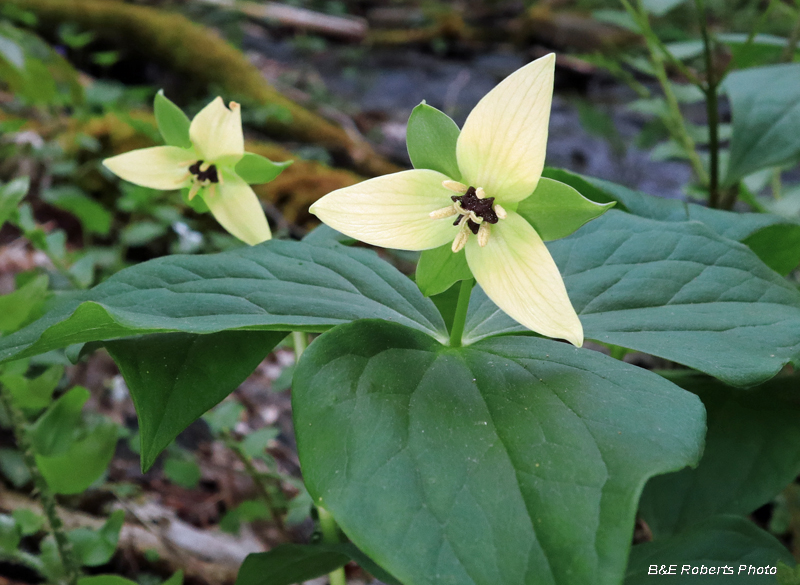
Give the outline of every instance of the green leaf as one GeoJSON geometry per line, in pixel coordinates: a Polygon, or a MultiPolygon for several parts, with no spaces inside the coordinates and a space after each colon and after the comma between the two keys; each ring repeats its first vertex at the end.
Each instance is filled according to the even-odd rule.
{"type": "Polygon", "coordinates": [[[539,235],[545,241],[556,240],[567,236],[574,232],[586,223],[600,216],[616,204],[613,201],[605,204],[593,202],[582,195],[574,188],[557,180],[542,177],[532,195],[520,202],[517,212],[532,225],[539,235]]]}
{"type": "Polygon", "coordinates": [[[658,17],[663,16],[685,2],[685,0],[642,0],[642,7],[651,14],[658,17]]]}
{"type": "Polygon", "coordinates": [[[335,245],[317,246],[299,242],[271,240],[262,244],[213,255],[197,256],[175,255],[146,262],[121,271],[77,299],[65,300],[41,319],[16,333],[0,339],[0,361],[7,361],[74,344],[160,332],[211,333],[232,329],[320,332],[338,324],[361,318],[379,318],[398,322],[425,332],[439,339],[448,339],[444,324],[432,301],[423,297],[414,283],[371,251],[335,245]]]}
{"type": "Polygon", "coordinates": [[[292,585],[322,576],[348,563],[350,558],[338,550],[322,545],[281,544],[275,547],[268,552],[249,554],[241,566],[236,581],[236,585],[292,585]]]}
{"type": "Polygon", "coordinates": [[[217,434],[227,431],[233,430],[236,425],[240,420],[245,408],[238,402],[234,400],[229,400],[221,403],[203,415],[203,418],[209,426],[212,431],[217,434]]]}
{"type": "Polygon", "coordinates": [[[32,318],[38,311],[48,296],[49,279],[47,275],[41,275],[34,278],[13,292],[0,297],[0,331],[5,333],[15,331],[32,318]]]}
{"type": "Polygon", "coordinates": [[[280,332],[258,331],[224,331],[206,335],[183,334],[159,334],[107,342],[106,349],[117,364],[128,386],[137,411],[141,441],[141,463],[144,470],[149,469],[161,451],[168,446],[177,435],[203,414],[221,401],[244,381],[286,334],[280,332]]]}
{"type": "MultiPolygon", "coordinates": [[[[659,356],[699,370],[737,387],[763,383],[800,356],[800,293],[776,273],[770,270],[745,246],[721,237],[699,222],[658,222],[612,210],[567,238],[548,243],[549,250],[560,269],[571,300],[580,317],[586,338],[659,356]]],[[[489,335],[525,330],[489,302],[481,291],[473,294],[464,334],[464,343],[472,343],[489,335]]]]}
{"type": "Polygon", "coordinates": [[[31,410],[40,410],[50,405],[53,393],[57,387],[63,375],[64,370],[63,366],[57,365],[49,368],[37,377],[32,379],[27,378],[22,374],[9,372],[0,375],[0,383],[4,384],[13,398],[16,405],[21,408],[31,410]]]}
{"type": "Polygon", "coordinates": [[[352,544],[344,543],[341,544],[316,544],[312,545],[290,544],[282,544],[264,553],[254,553],[247,556],[241,567],[235,585],[291,585],[323,576],[353,560],[381,581],[390,585],[401,585],[397,581],[372,561],[352,544]]]}
{"type": "Polygon", "coordinates": [[[192,144],[189,133],[190,121],[181,109],[166,97],[162,88],[156,95],[154,101],[154,112],[159,130],[166,144],[183,148],[191,148],[192,144]]]}
{"type": "Polygon", "coordinates": [[[112,216],[110,212],[99,203],[88,196],[79,188],[72,186],[64,186],[45,190],[42,195],[43,199],[57,207],[74,215],[79,219],[84,230],[90,233],[102,235],[107,235],[110,229],[112,216]]]}
{"type": "Polygon", "coordinates": [[[0,228],[16,210],[18,205],[26,195],[29,189],[29,177],[21,177],[4,184],[0,184],[0,228]]]}
{"type": "Polygon", "coordinates": [[[97,576],[85,577],[81,577],[78,581],[78,585],[139,585],[134,581],[129,580],[117,575],[95,575],[97,576]]]}
{"type": "Polygon", "coordinates": [[[800,429],[797,424],[800,413],[800,396],[796,393],[800,383],[800,375],[782,376],[744,392],[735,390],[707,377],[697,375],[669,376],[672,381],[701,397],[708,414],[708,429],[703,457],[698,467],[654,478],[646,485],[640,504],[640,511],[656,537],[672,534],[715,514],[748,514],[767,503],[800,473],[800,429]]]}
{"type": "Polygon", "coordinates": [[[192,489],[196,488],[202,476],[201,471],[196,461],[184,459],[176,457],[169,457],[164,464],[164,472],[166,476],[171,482],[187,489],[192,489]]]}
{"type": "Polygon", "coordinates": [[[117,428],[114,423],[108,421],[100,424],[87,434],[83,439],[73,442],[65,453],[48,457],[36,455],[36,463],[50,488],[57,494],[76,494],[84,491],[93,483],[103,475],[113,456],[117,440],[117,428]]]}
{"type": "Polygon", "coordinates": [[[456,145],[460,130],[454,121],[441,111],[423,102],[413,109],[407,125],[407,148],[413,166],[417,169],[428,169],[440,172],[453,180],[459,181],[461,177],[456,156],[456,145]]]}
{"type": "Polygon", "coordinates": [[[797,138],[800,127],[800,63],[769,66],[736,71],[728,75],[723,84],[731,105],[733,128],[727,172],[722,186],[729,186],[746,176],[761,169],[796,162],[800,157],[800,142],[797,138]]]}
{"type": "Polygon", "coordinates": [[[45,518],[26,508],[21,508],[13,511],[12,516],[19,527],[22,535],[27,536],[36,534],[43,529],[45,518]]]}
{"type": "Polygon", "coordinates": [[[624,585],[651,585],[655,582],[704,585],[708,584],[775,585],[775,575],[764,574],[763,567],[775,568],[777,563],[781,561],[794,565],[794,561],[788,550],[771,535],[755,526],[751,521],[737,516],[715,516],[673,537],[639,545],[633,547],[624,585]],[[654,565],[669,570],[671,565],[676,565],[677,576],[655,575],[649,573],[654,565]],[[712,566],[723,574],[710,575],[707,570],[712,566]],[[754,573],[760,566],[763,570],[760,575],[754,573]],[[680,574],[687,564],[687,574],[680,574]],[[700,574],[703,567],[707,568],[705,574],[700,574]],[[691,574],[696,567],[697,574],[691,574]],[[748,575],[751,567],[755,570],[748,575]]]}
{"type": "Polygon", "coordinates": [[[21,532],[20,528],[13,517],[5,514],[0,514],[0,551],[11,554],[15,553],[21,540],[21,532]]]}
{"type": "Polygon", "coordinates": [[[270,182],[276,178],[285,168],[291,165],[293,161],[278,162],[274,162],[260,155],[253,153],[245,153],[243,157],[235,166],[235,171],[237,175],[249,184],[261,184],[270,182]]]}
{"type": "Polygon", "coordinates": [[[737,213],[713,209],[677,200],[654,197],[608,181],[582,176],[559,169],[545,169],[545,175],[565,182],[596,201],[609,202],[614,201],[618,203],[616,209],[651,219],[674,222],[701,221],[720,235],[747,244],[769,267],[783,275],[787,274],[800,263],[800,222],[779,215],[760,213],[737,213]]]}
{"type": "Polygon", "coordinates": [[[280,433],[279,429],[275,427],[265,427],[249,433],[245,436],[241,442],[241,446],[244,452],[249,456],[253,458],[264,458],[266,449],[271,441],[277,438],[280,433]]]}
{"type": "Polygon", "coordinates": [[[656,375],[594,352],[543,339],[527,337],[493,338],[468,347],[448,348],[421,333],[396,324],[372,320],[343,325],[319,337],[303,354],[295,374],[292,399],[299,454],[306,484],[315,503],[330,511],[352,542],[406,585],[441,583],[472,583],[479,585],[562,583],[618,584],[624,572],[639,492],[647,477],[696,463],[701,454],[705,415],[700,400],[656,375]]]}
{"type": "Polygon", "coordinates": [[[76,386],[55,401],[37,420],[30,428],[30,437],[32,445],[36,454],[46,456],[57,455],[66,452],[69,448],[81,417],[82,408],[91,395],[84,387],[76,386]]]}
{"type": "Polygon", "coordinates": [[[115,510],[101,528],[94,530],[87,528],[77,528],[68,532],[68,537],[73,546],[76,555],[81,565],[94,567],[103,565],[109,562],[116,549],[122,527],[124,522],[125,514],[124,510],[115,510]]]}
{"type": "Polygon", "coordinates": [[[453,283],[472,278],[472,274],[467,263],[464,249],[455,254],[451,251],[453,246],[449,243],[437,248],[422,251],[417,267],[415,276],[417,284],[423,294],[429,297],[440,294],[452,287],[453,283]]]}

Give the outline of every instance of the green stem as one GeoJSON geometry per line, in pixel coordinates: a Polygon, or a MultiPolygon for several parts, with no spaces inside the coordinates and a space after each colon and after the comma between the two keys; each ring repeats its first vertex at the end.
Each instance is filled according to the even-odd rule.
{"type": "MultiPolygon", "coordinates": [[[[322,536],[322,542],[326,544],[340,544],[339,530],[335,520],[329,512],[323,508],[318,506],[317,508],[319,521],[319,526],[322,536]]],[[[330,585],[346,585],[346,578],[343,566],[329,573],[330,585]]]]}
{"type": "MultiPolygon", "coordinates": [[[[794,54],[800,41],[800,10],[798,10],[798,16],[793,29],[790,34],[787,44],[781,56],[781,60],[785,62],[790,62],[793,60],[794,54]]],[[[800,8],[800,4],[798,4],[798,8],[800,8]]]]}
{"type": "Polygon", "coordinates": [[[639,1],[637,9],[627,0],[620,0],[623,6],[639,25],[643,35],[655,76],[661,86],[668,109],[668,118],[665,122],[674,138],[681,144],[697,177],[701,184],[707,185],[709,181],[708,174],[697,152],[695,143],[688,131],[677,99],[672,88],[665,66],[664,57],[659,47],[660,41],[650,26],[649,17],[639,1]]]}
{"type": "MultiPolygon", "coordinates": [[[[252,459],[243,449],[240,442],[235,439],[229,432],[223,432],[221,436],[225,445],[234,453],[244,466],[247,473],[251,478],[260,494],[264,500],[277,527],[282,537],[290,542],[291,538],[282,519],[281,513],[278,509],[269,490],[270,487],[267,481],[267,477],[256,468],[252,459]]],[[[275,481],[279,486],[279,481],[275,481]]]]}
{"type": "Polygon", "coordinates": [[[719,128],[717,80],[715,75],[713,57],[713,48],[708,29],[704,0],[694,0],[698,14],[704,49],[704,55],[706,74],[706,83],[703,89],[705,96],[709,134],[709,208],[719,208],[720,204],[719,179],[719,128]]]}
{"type": "Polygon", "coordinates": [[[54,495],[37,466],[32,444],[27,434],[25,417],[13,402],[13,399],[5,387],[0,386],[0,401],[8,414],[18,448],[22,454],[23,460],[30,474],[41,501],[43,510],[50,526],[68,585],[76,585],[80,576],[80,569],[75,557],[73,547],[66,534],[63,523],[58,513],[54,495]]]}
{"type": "Polygon", "coordinates": [[[460,347],[465,324],[468,307],[474,280],[471,278],[462,281],[451,331],[450,342],[450,347],[460,347]]]}
{"type": "Polygon", "coordinates": [[[292,334],[292,338],[295,351],[295,360],[298,361],[300,357],[307,347],[307,337],[305,332],[295,331],[292,334]]]}

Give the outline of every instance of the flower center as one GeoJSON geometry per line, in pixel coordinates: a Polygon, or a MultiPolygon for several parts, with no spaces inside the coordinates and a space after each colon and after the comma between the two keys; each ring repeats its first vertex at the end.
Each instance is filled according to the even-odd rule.
{"type": "Polygon", "coordinates": [[[461,226],[452,244],[452,252],[458,252],[465,246],[469,236],[469,232],[477,236],[479,245],[483,247],[487,245],[491,232],[490,224],[497,224],[499,220],[507,217],[506,211],[498,204],[494,204],[495,197],[487,197],[483,189],[464,185],[458,182],[448,180],[443,182],[443,187],[460,194],[451,197],[453,204],[445,208],[430,213],[430,217],[434,219],[441,219],[455,215],[459,215],[453,225],[461,226]]]}
{"type": "Polygon", "coordinates": [[[478,198],[475,187],[470,186],[464,195],[458,196],[451,196],[451,198],[457,205],[456,209],[459,213],[459,217],[456,220],[453,225],[459,225],[466,218],[468,228],[477,236],[481,223],[486,222],[490,224],[494,224],[498,223],[499,219],[493,208],[494,201],[494,197],[482,198],[478,198]],[[473,214],[484,222],[477,222],[472,219],[473,214]]]}
{"type": "Polygon", "coordinates": [[[195,175],[197,181],[204,182],[218,183],[219,179],[216,166],[212,164],[204,164],[204,160],[198,160],[188,168],[189,172],[195,175]]]}

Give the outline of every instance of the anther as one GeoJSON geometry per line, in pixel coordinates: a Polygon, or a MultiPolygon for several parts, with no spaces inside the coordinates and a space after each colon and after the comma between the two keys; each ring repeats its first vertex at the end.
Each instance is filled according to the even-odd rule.
{"type": "Polygon", "coordinates": [[[478,231],[477,237],[478,243],[480,247],[485,247],[488,243],[491,231],[490,223],[482,223],[478,231]]]}
{"type": "Polygon", "coordinates": [[[486,193],[482,187],[478,187],[475,191],[475,193],[478,199],[483,199],[486,197],[486,193]]]}
{"type": "Polygon", "coordinates": [[[468,234],[466,228],[466,222],[458,232],[454,240],[451,248],[452,252],[456,253],[463,249],[468,239],[468,234]]]}
{"type": "Polygon", "coordinates": [[[463,194],[467,192],[468,188],[467,186],[459,182],[451,180],[446,180],[442,182],[442,186],[449,190],[459,194],[463,194]]]}
{"type": "Polygon", "coordinates": [[[497,204],[494,207],[494,211],[498,218],[501,219],[506,219],[507,217],[507,212],[501,205],[497,204]]]}
{"type": "Polygon", "coordinates": [[[197,194],[202,185],[198,182],[197,181],[193,182],[188,195],[188,200],[191,201],[197,194]]]}
{"type": "Polygon", "coordinates": [[[441,219],[449,217],[455,215],[459,213],[455,207],[456,206],[452,205],[432,212],[428,215],[433,219],[441,219]]]}

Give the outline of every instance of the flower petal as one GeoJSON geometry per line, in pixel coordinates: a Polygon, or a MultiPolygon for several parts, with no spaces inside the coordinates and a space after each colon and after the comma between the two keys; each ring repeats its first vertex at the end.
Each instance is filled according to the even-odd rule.
{"type": "Polygon", "coordinates": [[[271,232],[262,207],[255,193],[238,175],[228,172],[223,172],[223,182],[203,189],[201,193],[204,201],[217,221],[231,234],[250,245],[255,245],[264,241],[271,239],[271,232]]]}
{"type": "Polygon", "coordinates": [[[481,99],[466,120],[457,142],[457,158],[463,182],[476,187],[483,187],[489,197],[496,197],[499,203],[519,202],[534,191],[543,170],[553,89],[555,55],[551,53],[526,65],[512,74],[481,99]]]}
{"type": "Polygon", "coordinates": [[[466,248],[467,261],[477,281],[492,301],[501,309],[518,322],[536,332],[549,337],[564,338],[580,348],[583,342],[583,330],[579,319],[570,301],[558,268],[541,239],[532,227],[518,214],[509,212],[507,218],[492,226],[492,233],[486,246],[482,248],[477,244],[477,238],[470,238],[466,248]]]}
{"type": "Polygon", "coordinates": [[[453,193],[441,185],[448,177],[436,171],[419,169],[395,173],[368,180],[330,193],[313,204],[309,210],[331,227],[347,235],[370,244],[382,247],[409,250],[422,250],[438,247],[453,240],[458,230],[453,224],[453,218],[431,219],[430,213],[452,204],[450,197],[453,193]]]}
{"type": "Polygon", "coordinates": [[[172,146],[156,146],[132,151],[106,159],[102,163],[116,175],[125,180],[143,186],[155,189],[164,190],[178,189],[188,184],[191,178],[188,167],[193,161],[194,154],[190,150],[172,146]]]}
{"type": "Polygon", "coordinates": [[[230,103],[230,110],[225,106],[221,97],[217,97],[195,116],[190,125],[190,137],[193,144],[202,159],[214,163],[220,163],[222,158],[228,164],[233,165],[244,155],[244,143],[241,119],[240,105],[234,102],[230,103]]]}

